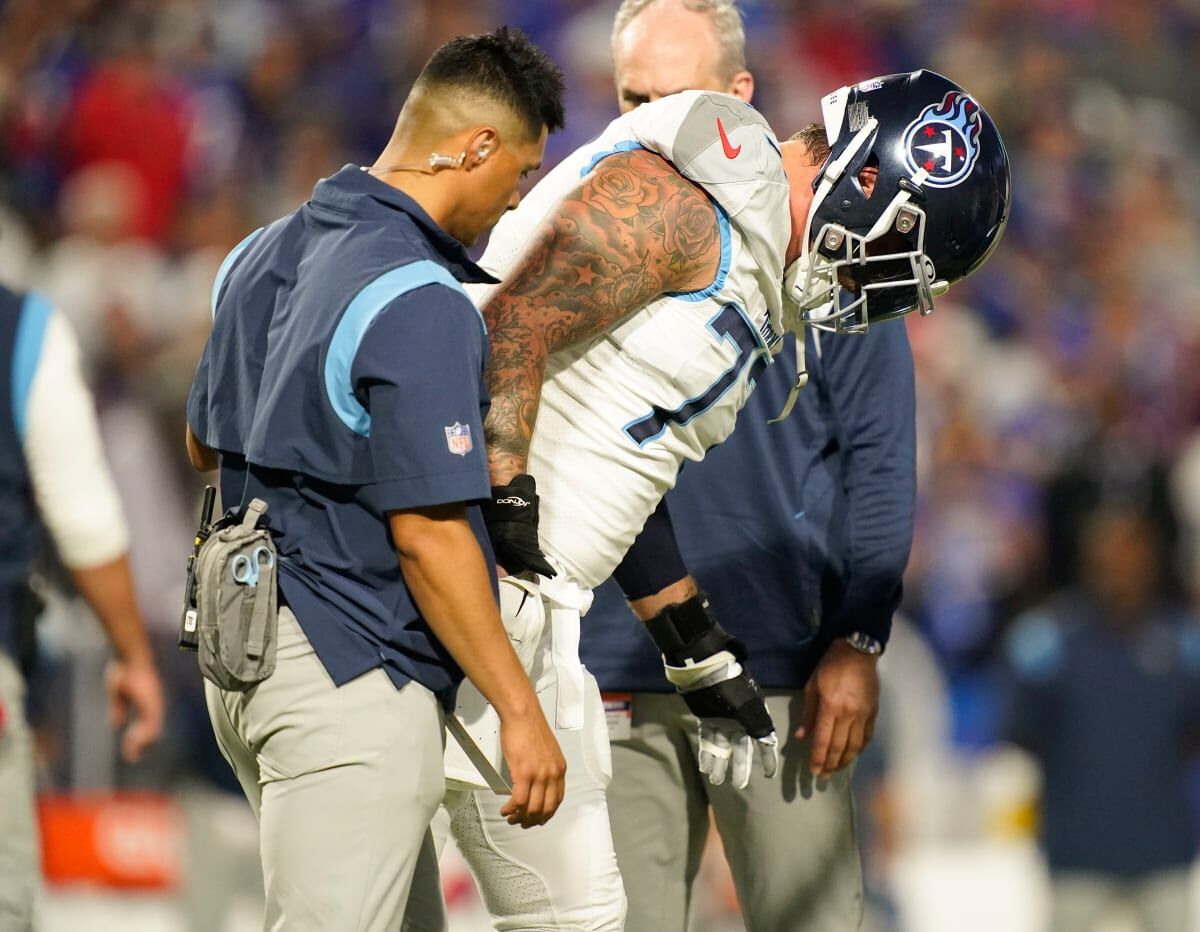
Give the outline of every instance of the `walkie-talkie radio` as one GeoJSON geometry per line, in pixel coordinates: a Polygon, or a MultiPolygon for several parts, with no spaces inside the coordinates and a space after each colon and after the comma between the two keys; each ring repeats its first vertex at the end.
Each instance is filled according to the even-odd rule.
{"type": "Polygon", "coordinates": [[[188,559],[186,580],[178,643],[179,649],[194,651],[198,650],[199,638],[197,619],[197,584],[195,563],[202,545],[212,532],[212,521],[216,495],[216,489],[210,485],[205,486],[199,526],[194,541],[193,549],[188,559]]]}

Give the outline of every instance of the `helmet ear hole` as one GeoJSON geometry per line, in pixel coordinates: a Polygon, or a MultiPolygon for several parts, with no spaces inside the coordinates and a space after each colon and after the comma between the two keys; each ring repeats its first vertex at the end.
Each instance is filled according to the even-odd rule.
{"type": "Polygon", "coordinates": [[[855,181],[858,188],[866,199],[870,199],[874,193],[879,173],[879,157],[872,151],[859,171],[855,181]]]}

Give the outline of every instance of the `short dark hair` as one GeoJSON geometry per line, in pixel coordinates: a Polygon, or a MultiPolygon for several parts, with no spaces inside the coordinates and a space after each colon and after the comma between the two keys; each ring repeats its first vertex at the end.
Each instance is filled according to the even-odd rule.
{"type": "Polygon", "coordinates": [[[552,132],[564,126],[564,78],[558,66],[520,30],[502,26],[491,33],[456,37],[440,47],[429,60],[418,79],[418,86],[451,87],[477,92],[511,109],[520,119],[532,139],[539,137],[543,124],[552,132]]]}

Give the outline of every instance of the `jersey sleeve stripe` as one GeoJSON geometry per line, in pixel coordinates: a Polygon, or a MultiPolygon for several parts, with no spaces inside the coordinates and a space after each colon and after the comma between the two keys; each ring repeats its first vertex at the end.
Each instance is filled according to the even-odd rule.
{"type": "Polygon", "coordinates": [[[38,366],[47,325],[53,312],[53,306],[42,296],[30,293],[25,297],[16,332],[11,385],[14,420],[18,437],[23,442],[25,435],[30,391],[38,366]]]}
{"type": "Polygon", "coordinates": [[[221,288],[235,261],[261,232],[264,228],[260,227],[247,236],[236,246],[230,252],[221,263],[213,283],[210,303],[212,316],[215,318],[217,303],[221,288]]]}
{"type": "Polygon", "coordinates": [[[603,160],[615,154],[643,149],[647,148],[642,143],[634,139],[620,141],[610,148],[594,155],[580,171],[580,178],[585,177],[603,160]]]}
{"type": "Polygon", "coordinates": [[[688,292],[666,292],[669,297],[691,302],[699,302],[717,294],[724,288],[731,264],[732,247],[729,217],[725,210],[710,196],[710,200],[716,212],[721,240],[720,262],[713,282],[704,289],[688,292]]]}
{"type": "MultiPolygon", "coordinates": [[[[432,284],[440,284],[457,291],[471,301],[461,283],[445,268],[430,260],[424,259],[390,270],[365,285],[352,300],[335,329],[324,365],[324,382],[328,399],[338,417],[349,429],[362,436],[370,436],[370,416],[355,396],[351,372],[363,336],[376,317],[392,302],[410,291],[432,284]]],[[[486,337],[486,327],[477,307],[472,303],[486,337]]]]}

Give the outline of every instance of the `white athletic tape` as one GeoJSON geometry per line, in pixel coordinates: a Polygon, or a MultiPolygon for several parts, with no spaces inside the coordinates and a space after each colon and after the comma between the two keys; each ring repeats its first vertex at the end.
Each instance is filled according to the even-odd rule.
{"type": "Polygon", "coordinates": [[[555,725],[568,731],[582,729],[584,722],[585,698],[585,683],[583,667],[579,658],[580,618],[591,607],[592,593],[567,580],[565,573],[560,568],[558,576],[553,578],[539,577],[540,591],[545,598],[549,609],[552,629],[552,659],[556,670],[558,691],[555,725]]]}

